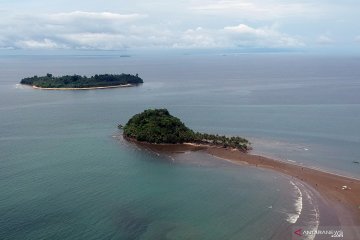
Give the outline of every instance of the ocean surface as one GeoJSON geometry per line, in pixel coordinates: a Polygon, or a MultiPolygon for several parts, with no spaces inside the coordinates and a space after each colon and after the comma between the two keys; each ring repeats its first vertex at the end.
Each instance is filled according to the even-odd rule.
{"type": "Polygon", "coordinates": [[[171,157],[160,155],[135,147],[121,139],[117,124],[126,122],[131,116],[148,108],[166,108],[196,131],[248,137],[252,141],[255,153],[344,175],[360,178],[360,165],[355,163],[360,160],[360,57],[330,56],[316,56],[301,54],[242,54],[236,55],[222,55],[134,56],[125,58],[113,55],[33,56],[0,56],[0,239],[149,239],[163,240],[184,239],[290,239],[293,226],[312,226],[316,229],[321,219],[320,204],[308,188],[278,173],[253,167],[235,165],[198,152],[181,154],[171,157]],[[83,91],[51,91],[37,90],[16,84],[24,77],[49,73],[56,75],[71,74],[89,75],[121,72],[139,74],[146,82],[139,87],[83,91]]]}

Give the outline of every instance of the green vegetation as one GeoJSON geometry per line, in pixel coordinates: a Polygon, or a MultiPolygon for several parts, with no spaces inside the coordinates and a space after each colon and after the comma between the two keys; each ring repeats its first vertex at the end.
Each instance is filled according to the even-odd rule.
{"type": "Polygon", "coordinates": [[[155,110],[146,110],[139,114],[134,115],[123,128],[125,136],[131,138],[141,141],[152,143],[181,143],[191,141],[193,137],[193,131],[186,127],[178,118],[174,117],[169,114],[168,110],[164,109],[157,109],[155,110]]]}
{"type": "Polygon", "coordinates": [[[125,126],[119,125],[118,127],[123,129],[123,133],[125,137],[137,140],[137,141],[160,144],[161,143],[165,143],[172,144],[188,142],[190,143],[205,144],[224,147],[235,148],[244,151],[249,150],[250,144],[248,140],[240,137],[229,137],[195,132],[187,127],[177,118],[171,115],[170,114],[167,109],[149,109],[132,117],[125,126]]]}
{"type": "Polygon", "coordinates": [[[121,74],[115,75],[109,74],[97,75],[89,77],[77,75],[68,75],[59,77],[55,77],[51,74],[48,73],[46,76],[42,76],[40,77],[36,76],[22,79],[21,84],[29,85],[44,88],[80,88],[99,87],[114,86],[130,84],[134,85],[139,84],[144,82],[138,75],[125,74],[121,74]]]}

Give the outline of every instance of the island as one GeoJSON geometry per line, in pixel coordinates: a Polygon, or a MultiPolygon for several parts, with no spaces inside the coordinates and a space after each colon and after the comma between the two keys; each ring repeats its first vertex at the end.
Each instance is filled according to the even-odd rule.
{"type": "Polygon", "coordinates": [[[346,226],[346,239],[360,239],[360,230],[355,227],[360,225],[360,180],[358,179],[322,170],[318,168],[284,160],[274,159],[268,157],[250,154],[251,146],[249,141],[240,137],[229,137],[195,132],[189,128],[178,118],[171,115],[167,109],[149,109],[131,117],[129,121],[124,125],[120,125],[117,127],[123,130],[122,135],[124,139],[163,156],[170,156],[171,161],[175,161],[177,155],[185,152],[198,151],[235,164],[244,164],[248,166],[276,171],[283,175],[287,175],[291,183],[306,189],[306,191],[311,192],[323,209],[321,211],[320,225],[327,226],[346,226]]]}
{"type": "Polygon", "coordinates": [[[125,126],[119,125],[118,127],[123,129],[123,136],[127,139],[135,140],[139,142],[144,142],[152,144],[179,144],[188,143],[211,146],[217,146],[227,148],[237,149],[243,152],[249,151],[251,143],[247,139],[236,136],[229,137],[212,134],[202,133],[196,132],[187,127],[180,119],[171,115],[167,109],[149,109],[135,115],[129,120],[125,126]]]}
{"type": "Polygon", "coordinates": [[[49,73],[44,76],[35,76],[22,79],[20,83],[24,85],[29,85],[35,88],[41,89],[58,90],[74,90],[81,89],[79,90],[97,89],[134,86],[143,83],[143,80],[138,75],[124,74],[107,74],[95,75],[90,77],[77,75],[68,75],[56,77],[49,73]]]}

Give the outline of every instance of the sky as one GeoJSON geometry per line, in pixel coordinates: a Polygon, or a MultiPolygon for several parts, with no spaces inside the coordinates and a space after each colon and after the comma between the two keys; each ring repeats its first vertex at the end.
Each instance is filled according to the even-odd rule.
{"type": "Polygon", "coordinates": [[[87,50],[159,49],[272,49],[340,51],[343,49],[360,51],[360,0],[253,0],[100,0],[75,1],[71,0],[0,0],[0,50],[11,49],[47,50],[54,49],[87,50]]]}

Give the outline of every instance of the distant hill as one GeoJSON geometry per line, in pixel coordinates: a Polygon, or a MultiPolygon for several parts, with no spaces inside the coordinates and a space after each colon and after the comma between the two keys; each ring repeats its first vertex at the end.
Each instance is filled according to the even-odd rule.
{"type": "Polygon", "coordinates": [[[97,75],[89,77],[77,75],[70,75],[55,77],[51,74],[47,74],[46,76],[39,76],[30,77],[22,79],[20,83],[23,84],[41,88],[86,88],[107,87],[125,85],[134,85],[143,83],[143,81],[138,75],[124,74],[120,74],[116,75],[110,74],[97,75]]]}
{"type": "Polygon", "coordinates": [[[119,128],[123,128],[123,133],[124,137],[133,139],[142,142],[158,144],[164,143],[168,144],[187,143],[193,143],[202,144],[232,148],[235,148],[244,151],[250,150],[250,144],[248,140],[240,137],[229,137],[195,132],[189,128],[178,118],[171,115],[167,109],[149,109],[133,116],[124,127],[119,124],[119,128]]]}

